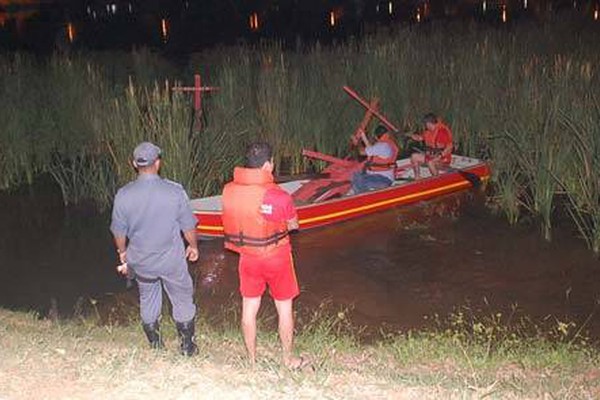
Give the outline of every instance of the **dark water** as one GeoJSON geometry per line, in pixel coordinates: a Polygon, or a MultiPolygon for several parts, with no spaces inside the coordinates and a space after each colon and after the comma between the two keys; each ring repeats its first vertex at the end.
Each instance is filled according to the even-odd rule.
{"type": "MultiPolygon", "coordinates": [[[[367,326],[367,332],[382,329],[406,329],[426,326],[430,320],[423,317],[437,314],[444,317],[463,305],[479,315],[510,314],[512,310],[535,321],[572,321],[585,328],[593,338],[600,339],[600,263],[571,232],[556,230],[553,243],[544,243],[535,227],[510,227],[501,219],[491,216],[480,203],[464,196],[454,196],[436,202],[419,204],[408,209],[397,209],[333,227],[304,232],[293,237],[297,275],[303,292],[297,301],[300,322],[325,305],[331,313],[346,309],[353,324],[367,326]]],[[[55,190],[43,185],[30,192],[0,195],[0,272],[0,306],[68,317],[94,303],[105,321],[113,323],[125,320],[137,312],[136,288],[126,290],[124,281],[114,272],[116,258],[108,231],[109,216],[79,209],[64,209],[55,190]]],[[[223,252],[221,239],[200,242],[201,259],[190,267],[196,282],[200,312],[214,322],[236,317],[223,311],[236,309],[240,302],[237,287],[236,256],[223,252]]]]}

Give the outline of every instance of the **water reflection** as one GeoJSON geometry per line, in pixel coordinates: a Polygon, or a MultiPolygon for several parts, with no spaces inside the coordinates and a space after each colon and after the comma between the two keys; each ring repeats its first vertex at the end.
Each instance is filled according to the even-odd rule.
{"type": "Polygon", "coordinates": [[[163,18],[161,20],[161,29],[160,27],[161,36],[163,43],[166,43],[168,40],[169,34],[168,23],[167,19],[163,18]]]}
{"type": "Polygon", "coordinates": [[[258,13],[256,12],[254,12],[250,15],[249,20],[249,25],[251,30],[254,31],[258,31],[259,29],[259,24],[258,13]]]}
{"type": "Polygon", "coordinates": [[[67,38],[69,42],[69,43],[73,43],[73,42],[75,39],[75,31],[74,27],[72,23],[69,23],[68,22],[66,32],[67,30],[67,38]]]}

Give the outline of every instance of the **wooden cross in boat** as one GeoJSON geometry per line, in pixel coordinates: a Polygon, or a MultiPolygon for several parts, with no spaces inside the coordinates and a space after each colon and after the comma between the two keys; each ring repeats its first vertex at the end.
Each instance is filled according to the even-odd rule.
{"type": "Polygon", "coordinates": [[[389,129],[395,132],[399,131],[397,127],[387,119],[384,115],[379,112],[377,108],[377,104],[373,105],[373,101],[371,104],[362,98],[353,90],[347,86],[343,86],[344,91],[353,98],[367,110],[367,116],[370,112],[374,116],[389,129]]]}
{"type": "Polygon", "coordinates": [[[373,98],[370,103],[369,103],[362,121],[357,128],[351,138],[351,145],[356,146],[361,140],[360,138],[362,133],[365,132],[373,116],[373,111],[378,111],[379,102],[379,98],[373,98]]]}
{"type": "Polygon", "coordinates": [[[177,86],[173,87],[173,91],[193,92],[194,96],[194,117],[193,130],[197,132],[201,130],[202,126],[202,92],[218,91],[221,88],[217,87],[207,86],[202,86],[200,74],[194,74],[194,87],[185,87],[177,86]]]}

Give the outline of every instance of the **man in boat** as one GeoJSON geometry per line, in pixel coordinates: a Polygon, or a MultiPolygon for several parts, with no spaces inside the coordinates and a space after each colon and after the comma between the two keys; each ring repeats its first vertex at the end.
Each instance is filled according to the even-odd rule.
{"type": "Polygon", "coordinates": [[[294,330],[293,307],[293,300],[299,293],[292,256],[289,232],[298,228],[298,219],[291,196],[274,183],[272,149],[268,143],[260,142],[249,145],[246,155],[246,166],[234,168],[233,181],[226,184],[223,191],[223,220],[225,247],[240,254],[238,269],[240,282],[240,292],[243,299],[241,323],[245,343],[251,364],[255,365],[256,355],[256,317],[260,307],[262,296],[267,286],[275,304],[278,316],[279,334],[283,352],[283,364],[291,368],[299,368],[303,366],[303,360],[293,356],[293,334],[294,330]]]}
{"type": "Polygon", "coordinates": [[[449,127],[440,121],[440,120],[434,113],[429,113],[424,116],[422,121],[425,129],[422,133],[417,133],[408,136],[416,141],[424,142],[425,146],[425,151],[411,154],[411,161],[414,171],[415,179],[420,179],[420,167],[423,163],[427,165],[432,176],[438,175],[440,169],[450,164],[453,147],[453,140],[452,133],[449,127]]]}
{"type": "Polygon", "coordinates": [[[172,304],[172,314],[181,341],[180,350],[183,355],[191,356],[197,353],[197,347],[194,341],[196,307],[193,301],[193,285],[185,258],[193,262],[198,259],[196,232],[197,221],[192,212],[187,194],[180,184],[161,178],[159,174],[161,163],[161,148],[149,142],[143,142],[136,147],[133,153],[133,165],[137,172],[137,179],[122,187],[115,196],[110,229],[112,233],[121,264],[117,270],[123,274],[134,273],[139,288],[140,310],[143,329],[152,348],[158,349],[164,347],[159,328],[159,319],[162,307],[162,294],[164,288],[172,304]],[[181,236],[182,232],[188,247],[185,247],[181,236]]]}
{"type": "Polygon", "coordinates": [[[363,170],[354,174],[352,180],[352,187],[354,194],[376,189],[380,189],[391,186],[395,178],[395,174],[396,160],[399,150],[398,146],[389,131],[384,126],[380,125],[375,130],[376,142],[372,144],[367,137],[363,130],[360,135],[362,145],[359,149],[360,154],[368,157],[363,170]]]}

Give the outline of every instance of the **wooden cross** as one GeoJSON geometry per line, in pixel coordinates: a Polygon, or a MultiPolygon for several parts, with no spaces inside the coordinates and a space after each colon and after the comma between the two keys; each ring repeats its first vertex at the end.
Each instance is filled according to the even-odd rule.
{"type": "Polygon", "coordinates": [[[395,132],[399,131],[397,127],[392,123],[383,115],[378,111],[376,107],[369,103],[358,95],[354,90],[347,86],[343,86],[343,90],[352,97],[360,103],[366,110],[371,112],[378,120],[389,129],[395,132]]]}
{"type": "Polygon", "coordinates": [[[201,122],[202,112],[202,92],[219,91],[220,87],[202,86],[200,74],[194,74],[194,87],[183,87],[179,86],[173,87],[173,91],[193,92],[194,96],[194,122],[193,127],[194,131],[200,131],[202,126],[202,120],[201,122]]]}

